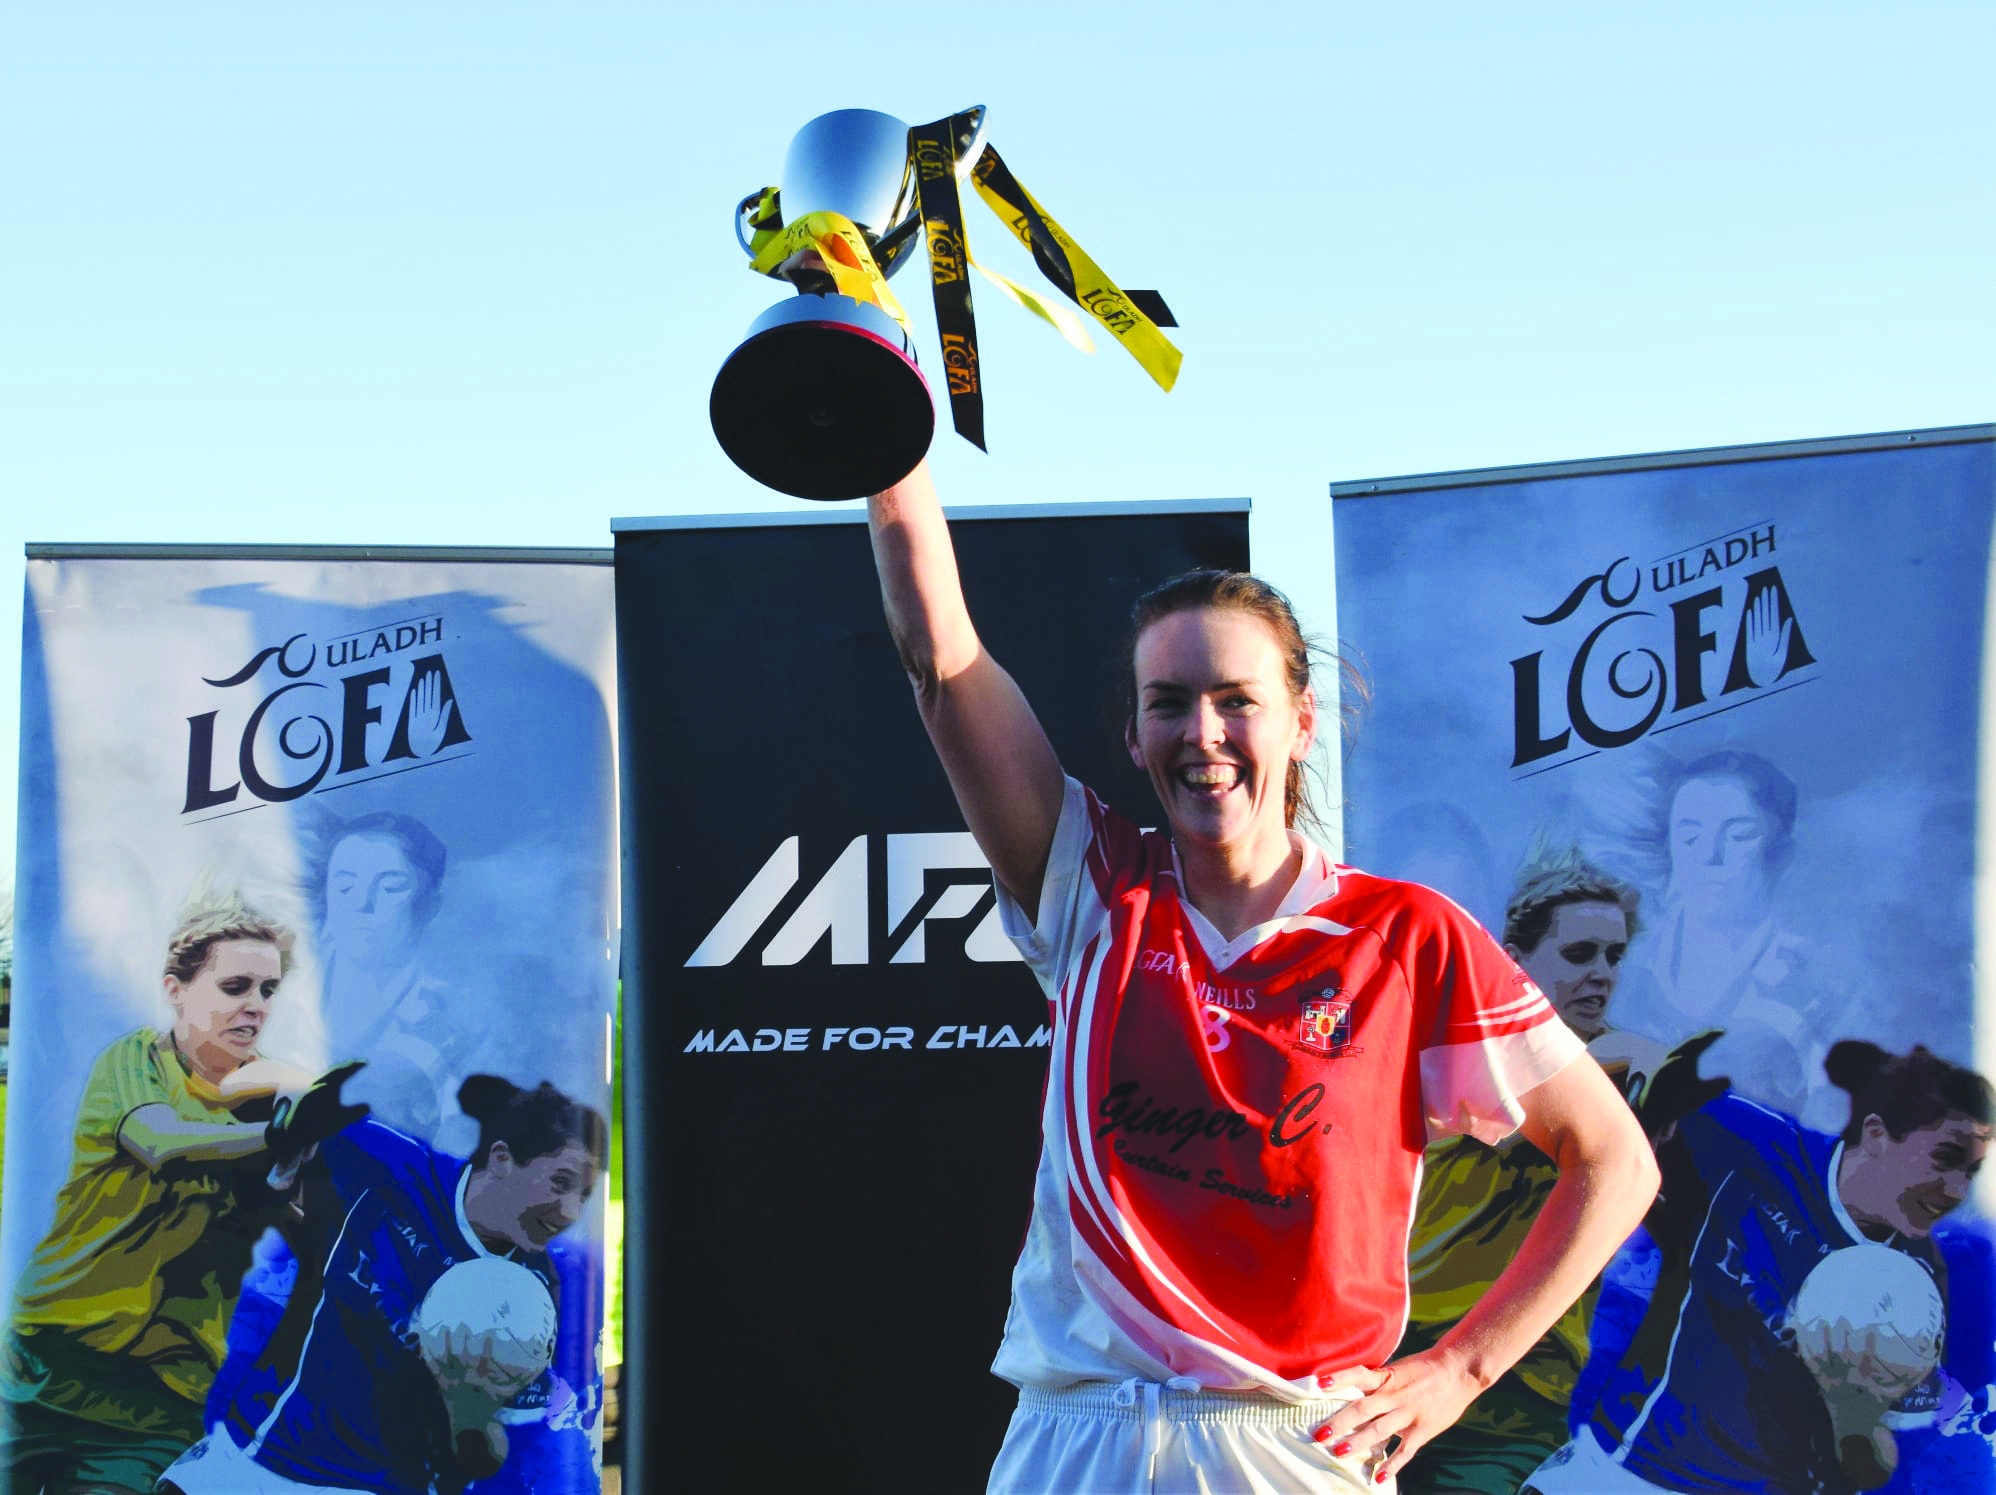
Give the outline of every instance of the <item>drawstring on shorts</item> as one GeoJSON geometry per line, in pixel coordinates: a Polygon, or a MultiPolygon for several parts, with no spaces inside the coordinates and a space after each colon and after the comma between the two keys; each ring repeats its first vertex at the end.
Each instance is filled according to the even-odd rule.
{"type": "Polygon", "coordinates": [[[1175,1376],[1162,1384],[1133,1377],[1116,1384],[1112,1395],[1115,1406],[1132,1409],[1136,1404],[1138,1389],[1141,1388],[1143,1401],[1143,1443],[1142,1452],[1147,1480],[1154,1480],[1158,1455],[1162,1439],[1161,1390],[1167,1390],[1182,1393],[1201,1391],[1200,1383],[1192,1377],[1175,1376]]]}

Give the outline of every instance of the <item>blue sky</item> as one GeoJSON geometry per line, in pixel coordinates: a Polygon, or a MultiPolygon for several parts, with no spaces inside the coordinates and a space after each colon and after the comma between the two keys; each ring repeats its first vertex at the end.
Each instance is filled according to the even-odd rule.
{"type": "MultiPolygon", "coordinates": [[[[991,455],[939,434],[937,474],[951,503],[1250,495],[1268,568],[1328,627],[1329,485],[1332,480],[1962,423],[1996,416],[1992,74],[1996,9],[1984,3],[1835,4],[1093,4],[918,7],[602,3],[64,4],[17,0],[0,23],[1,550],[33,541],[606,545],[612,516],[793,508],[733,470],[712,443],[704,403],[716,367],[779,288],[748,273],[729,224],[734,201],[776,177],[789,136],[820,111],[869,106],[918,121],[983,102],[994,142],[1025,185],[1122,284],[1161,288],[1180,319],[1185,373],[1166,397],[1116,348],[1083,358],[1013,305],[979,294],[991,455]]],[[[972,253],[1023,280],[1035,273],[996,219],[966,203],[972,253]]],[[[896,279],[938,367],[919,269],[896,279]]],[[[17,700],[17,646],[0,644],[0,701],[17,700]]],[[[15,774],[11,729],[0,733],[0,774],[15,774]]]]}

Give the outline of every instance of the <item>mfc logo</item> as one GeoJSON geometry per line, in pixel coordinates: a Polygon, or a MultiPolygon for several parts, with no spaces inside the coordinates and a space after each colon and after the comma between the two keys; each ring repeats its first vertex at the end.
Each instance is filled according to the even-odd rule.
{"type": "MultiPolygon", "coordinates": [[[[888,834],[885,838],[885,925],[889,964],[923,963],[926,956],[925,931],[930,921],[963,919],[991,894],[990,868],[968,832],[888,834]],[[931,897],[930,872],[969,874],[946,879],[931,897]]],[[[867,835],[855,837],[760,949],[762,965],[796,964],[829,934],[833,965],[863,965],[871,961],[871,897],[867,835]]],[[[687,967],[724,966],[736,959],[791,894],[800,879],[799,838],[792,835],[776,849],[686,961],[687,967]]],[[[1021,958],[1002,931],[995,901],[965,942],[964,954],[975,962],[1015,961],[1021,958]]]]}

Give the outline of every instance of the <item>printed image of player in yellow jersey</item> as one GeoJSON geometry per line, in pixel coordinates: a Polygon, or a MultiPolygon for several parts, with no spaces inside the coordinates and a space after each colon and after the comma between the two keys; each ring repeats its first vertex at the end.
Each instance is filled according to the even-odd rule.
{"type": "MultiPolygon", "coordinates": [[[[1522,870],[1504,916],[1503,945],[1623,1090],[1650,1132],[1724,1088],[1724,1081],[1698,1081],[1695,1060],[1713,1035],[1701,1035],[1667,1054],[1662,1044],[1611,1029],[1606,1016],[1630,942],[1638,929],[1638,892],[1587,861],[1575,850],[1540,850],[1522,870]]],[[[1518,1133],[1494,1148],[1462,1136],[1428,1147],[1410,1242],[1410,1318],[1400,1355],[1428,1348],[1469,1311],[1515,1256],[1558,1177],[1556,1164],[1518,1133]]],[[[1597,1281],[1511,1370],[1472,1402],[1460,1422],[1428,1443],[1398,1476],[1402,1495],[1511,1495],[1546,1456],[1568,1440],[1568,1406],[1589,1354],[1590,1324],[1600,1289],[1597,1281]]]]}
{"type": "Polygon", "coordinates": [[[291,1205],[265,1181],[274,1163],[286,1161],[365,1110],[339,1104],[338,1085],[352,1069],[335,1071],[315,1086],[303,1072],[259,1054],[259,1037],[290,963],[292,935],[231,894],[190,910],[167,945],[162,982],[173,1020],[163,1031],[145,1027],[115,1039],[93,1062],[77,1112],[69,1173],[57,1196],[54,1222],[22,1274],[0,1358],[0,1487],[22,1495],[150,1491],[161,1470],[203,1432],[203,1406],[224,1352],[229,1318],[253,1244],[266,1226],[285,1224],[291,1205]],[[266,1125],[279,1090],[300,1095],[280,1125],[266,1125]]]}

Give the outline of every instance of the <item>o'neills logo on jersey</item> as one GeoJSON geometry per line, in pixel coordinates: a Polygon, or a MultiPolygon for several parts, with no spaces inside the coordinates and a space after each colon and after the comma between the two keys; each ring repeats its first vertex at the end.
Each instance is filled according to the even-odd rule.
{"type": "Polygon", "coordinates": [[[1327,1059],[1353,1056],[1361,1052],[1352,1042],[1352,999],[1343,996],[1341,988],[1333,987],[1301,1002],[1298,1034],[1291,1047],[1327,1059]]]}
{"type": "Polygon", "coordinates": [[[1187,979],[1189,992],[1194,999],[1208,1006],[1232,1011],[1254,1011],[1257,1006],[1257,988],[1190,979],[1191,965],[1169,950],[1152,948],[1142,951],[1137,962],[1139,971],[1187,979]]]}
{"type": "Polygon", "coordinates": [[[260,650],[233,671],[201,679],[223,695],[222,705],[189,716],[184,816],[207,810],[208,818],[258,807],[241,799],[279,803],[458,756],[449,751],[471,741],[444,658],[444,619],[435,615],[407,619],[369,630],[314,640],[303,632],[260,650]]]}

